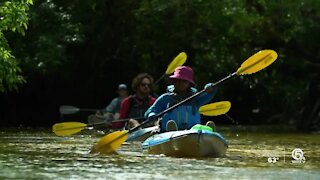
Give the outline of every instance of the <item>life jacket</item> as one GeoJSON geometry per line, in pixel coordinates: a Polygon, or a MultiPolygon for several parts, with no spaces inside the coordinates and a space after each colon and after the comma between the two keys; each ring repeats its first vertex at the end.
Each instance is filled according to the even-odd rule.
{"type": "MultiPolygon", "coordinates": [[[[196,93],[192,92],[189,92],[186,96],[183,97],[174,93],[170,93],[169,96],[170,96],[169,107],[173,106],[174,105],[191,96],[196,93]]],[[[195,114],[196,112],[196,108],[194,99],[191,100],[186,102],[181,105],[182,106],[191,106],[192,108],[192,114],[195,114]]]]}
{"type": "MultiPolygon", "coordinates": [[[[201,123],[200,122],[200,115],[194,99],[190,100],[191,101],[186,102],[164,115],[163,120],[161,123],[161,129],[165,131],[167,121],[170,120],[174,120],[176,123],[179,130],[190,129],[193,125],[201,123]]],[[[189,93],[184,96],[178,95],[177,94],[173,92],[169,93],[169,102],[167,108],[168,108],[189,97],[196,93],[197,92],[192,89],[189,93]]]]}
{"type": "Polygon", "coordinates": [[[127,118],[132,118],[143,117],[147,109],[151,106],[153,102],[152,101],[152,96],[149,95],[149,96],[142,98],[144,99],[139,99],[136,95],[132,95],[128,97],[129,103],[128,114],[127,118]]]}

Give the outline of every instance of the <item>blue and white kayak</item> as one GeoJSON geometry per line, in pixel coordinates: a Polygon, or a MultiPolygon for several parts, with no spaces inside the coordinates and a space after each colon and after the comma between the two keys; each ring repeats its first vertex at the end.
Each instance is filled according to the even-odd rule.
{"type": "Polygon", "coordinates": [[[228,147],[228,144],[225,138],[220,134],[216,132],[212,132],[212,130],[210,127],[201,125],[196,125],[189,130],[173,131],[163,133],[154,135],[145,140],[142,144],[142,149],[147,149],[150,154],[163,154],[168,156],[181,157],[223,157],[225,154],[228,147]]]}

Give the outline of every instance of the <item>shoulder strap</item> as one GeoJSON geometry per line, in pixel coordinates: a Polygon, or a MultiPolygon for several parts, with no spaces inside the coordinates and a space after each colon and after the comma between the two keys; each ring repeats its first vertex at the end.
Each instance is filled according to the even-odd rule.
{"type": "Polygon", "coordinates": [[[135,101],[133,95],[130,95],[128,98],[129,106],[127,111],[128,113],[129,114],[131,110],[132,106],[133,103],[134,105],[135,101]]]}

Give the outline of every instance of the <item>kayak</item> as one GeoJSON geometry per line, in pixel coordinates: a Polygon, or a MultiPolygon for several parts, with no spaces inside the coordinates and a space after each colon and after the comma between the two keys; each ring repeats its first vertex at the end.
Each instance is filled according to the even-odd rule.
{"type": "Polygon", "coordinates": [[[168,156],[179,157],[221,157],[225,156],[226,151],[228,147],[228,143],[224,137],[220,134],[212,131],[211,127],[200,125],[195,125],[194,127],[189,130],[172,131],[154,135],[145,140],[142,144],[142,148],[146,150],[151,154],[163,154],[168,156]],[[196,126],[198,128],[193,128],[196,126]]]}
{"type": "Polygon", "coordinates": [[[158,126],[151,126],[153,127],[149,127],[141,129],[140,129],[134,132],[129,134],[128,139],[127,138],[126,142],[134,141],[138,141],[141,142],[145,140],[151,136],[152,135],[154,134],[152,133],[158,129],[158,126]]]}

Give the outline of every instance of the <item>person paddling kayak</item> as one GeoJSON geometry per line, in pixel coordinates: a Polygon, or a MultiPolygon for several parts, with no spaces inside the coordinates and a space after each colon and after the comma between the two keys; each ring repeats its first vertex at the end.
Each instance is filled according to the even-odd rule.
{"type": "MultiPolygon", "coordinates": [[[[199,107],[207,103],[212,100],[216,92],[216,89],[212,88],[210,83],[205,86],[206,92],[200,95],[194,99],[174,109],[163,115],[159,123],[161,132],[176,130],[180,130],[189,129],[193,126],[201,123],[200,118],[199,107]]],[[[150,120],[156,118],[156,114],[161,112],[179,102],[191,96],[196,93],[194,89],[195,83],[193,79],[193,71],[191,67],[185,66],[180,66],[175,69],[174,74],[169,77],[170,82],[174,85],[173,89],[166,93],[161,95],[150,108],[146,112],[144,116],[150,120]]],[[[208,122],[208,124],[212,124],[214,122],[208,122]]]]}

